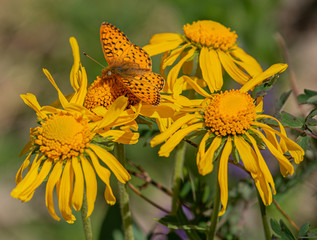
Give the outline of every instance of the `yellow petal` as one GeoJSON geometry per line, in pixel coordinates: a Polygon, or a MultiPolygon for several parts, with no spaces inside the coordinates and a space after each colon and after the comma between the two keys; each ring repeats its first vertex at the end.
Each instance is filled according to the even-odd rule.
{"type": "Polygon", "coordinates": [[[60,183],[59,196],[59,208],[62,215],[66,222],[71,223],[73,223],[76,219],[74,215],[72,214],[71,203],[71,198],[72,194],[71,189],[71,185],[74,183],[70,181],[72,177],[71,176],[71,161],[67,160],[65,165],[63,171],[60,183]]]}
{"type": "Polygon", "coordinates": [[[203,127],[204,125],[204,123],[196,123],[180,130],[175,133],[162,145],[158,153],[159,153],[160,156],[163,156],[168,157],[170,153],[183,139],[186,135],[203,127]]]}
{"type": "Polygon", "coordinates": [[[95,153],[110,169],[115,175],[118,180],[123,183],[127,182],[131,178],[128,172],[127,171],[115,157],[110,153],[104,149],[96,145],[90,144],[90,146],[89,146],[95,153]]]}
{"type": "Polygon", "coordinates": [[[90,150],[86,150],[87,153],[90,157],[93,164],[95,170],[101,180],[106,184],[105,197],[106,200],[108,204],[112,205],[116,203],[116,199],[114,195],[113,194],[110,184],[110,171],[104,167],[100,165],[96,155],[91,151],[90,150]]]}
{"type": "Polygon", "coordinates": [[[84,188],[84,181],[82,169],[78,158],[76,157],[72,157],[72,167],[74,172],[75,178],[74,189],[72,197],[72,204],[75,210],[78,211],[80,210],[83,202],[84,188]]]}
{"type": "Polygon", "coordinates": [[[78,79],[78,74],[80,63],[80,58],[79,47],[77,41],[74,37],[70,37],[69,41],[70,41],[71,46],[73,55],[74,61],[71,71],[70,76],[70,81],[73,88],[76,92],[79,88],[79,84],[78,79]]]}
{"type": "Polygon", "coordinates": [[[22,93],[20,96],[26,104],[34,110],[35,110],[36,114],[38,115],[40,119],[44,119],[48,117],[43,113],[41,111],[41,107],[37,100],[36,96],[30,93],[28,93],[24,95],[22,93]]]}
{"type": "Polygon", "coordinates": [[[208,86],[211,93],[220,90],[223,84],[222,69],[218,56],[218,55],[215,50],[211,49],[209,49],[206,47],[202,47],[199,58],[199,63],[201,70],[203,78],[206,82],[208,86]]]}
{"type": "Polygon", "coordinates": [[[95,173],[93,168],[87,159],[82,155],[80,155],[80,158],[84,175],[86,184],[86,189],[87,209],[87,213],[86,218],[88,218],[90,216],[94,209],[94,204],[96,199],[97,193],[97,182],[95,173]]]}
{"type": "Polygon", "coordinates": [[[25,169],[29,166],[31,156],[33,152],[30,152],[27,157],[24,161],[20,168],[19,169],[16,175],[15,179],[15,183],[18,184],[20,181],[21,183],[22,178],[22,174],[25,169]]]}
{"type": "Polygon", "coordinates": [[[156,43],[152,43],[143,47],[144,50],[151,56],[153,56],[164,52],[169,51],[178,47],[184,42],[181,38],[170,41],[160,42],[156,43]]]}
{"type": "Polygon", "coordinates": [[[253,128],[251,129],[249,129],[259,135],[266,145],[272,154],[277,158],[280,163],[280,165],[281,163],[286,170],[287,168],[287,175],[290,174],[292,175],[294,172],[293,166],[291,164],[285,156],[275,148],[273,144],[269,141],[266,138],[261,132],[253,128]]]}
{"type": "Polygon", "coordinates": [[[242,160],[246,169],[250,172],[257,175],[259,167],[258,169],[256,158],[257,160],[256,154],[252,148],[241,136],[235,135],[234,138],[234,145],[235,145],[242,160]]]}
{"type": "Polygon", "coordinates": [[[180,118],[174,122],[174,124],[165,131],[162,133],[154,137],[150,142],[152,147],[153,147],[163,142],[168,138],[181,127],[188,122],[196,117],[195,115],[185,115],[184,117],[180,118]]]}
{"type": "Polygon", "coordinates": [[[230,54],[222,51],[217,51],[219,57],[222,65],[225,70],[231,77],[233,79],[237,82],[243,85],[244,84],[250,79],[250,76],[249,76],[240,69],[234,62],[234,60],[230,54]]]}
{"type": "Polygon", "coordinates": [[[280,64],[275,64],[273,65],[265,71],[257,75],[249,81],[243,85],[240,89],[240,92],[246,92],[250,90],[256,86],[256,85],[260,84],[266,79],[276,74],[282,73],[282,72],[286,70],[287,66],[287,64],[283,64],[279,63],[280,64]]]}
{"type": "Polygon", "coordinates": [[[261,73],[263,71],[259,63],[251,56],[244,52],[244,50],[238,47],[237,47],[232,51],[231,50],[230,54],[237,58],[239,60],[237,60],[233,58],[235,63],[243,68],[248,73],[253,77],[254,76],[261,73]]]}
{"type": "Polygon", "coordinates": [[[173,89],[173,85],[176,80],[178,77],[178,75],[183,64],[185,62],[192,57],[196,50],[196,48],[194,47],[190,49],[186,55],[182,58],[180,60],[170,71],[167,78],[167,84],[171,87],[169,88],[173,89]]]}
{"type": "Polygon", "coordinates": [[[128,98],[124,96],[120,96],[120,97],[116,99],[109,109],[103,117],[103,120],[98,124],[100,124],[100,128],[109,126],[111,124],[119,117],[121,113],[125,110],[128,103],[128,98]]]}
{"type": "Polygon", "coordinates": [[[124,144],[134,144],[138,142],[139,137],[139,133],[135,133],[130,131],[114,130],[109,130],[104,133],[100,133],[101,136],[106,137],[111,137],[112,139],[112,141],[117,142],[124,144]]]}
{"type": "Polygon", "coordinates": [[[63,167],[63,163],[62,161],[58,161],[53,168],[50,174],[50,176],[47,182],[46,186],[45,199],[46,207],[47,207],[50,214],[55,220],[59,221],[60,219],[57,215],[54,208],[53,194],[54,188],[57,182],[60,178],[62,171],[63,167]]]}
{"type": "MultiPolygon", "coordinates": [[[[220,136],[218,136],[214,138],[209,147],[203,156],[202,155],[198,166],[199,173],[204,176],[205,175],[209,173],[213,170],[213,164],[214,154],[215,152],[219,147],[221,143],[222,139],[220,136]]],[[[202,142],[201,143],[202,145],[202,142]]],[[[197,160],[198,162],[198,159],[197,160]]]]}
{"type": "Polygon", "coordinates": [[[144,104],[141,109],[140,113],[143,117],[144,116],[152,118],[165,118],[172,117],[174,114],[174,109],[173,109],[169,106],[166,104],[161,104],[157,106],[150,105],[148,104],[144,104]]]}
{"type": "Polygon", "coordinates": [[[219,165],[218,180],[220,187],[220,191],[221,197],[220,195],[221,200],[222,208],[220,212],[219,211],[219,216],[223,215],[225,213],[227,205],[228,199],[228,160],[232,150],[232,140],[230,136],[228,136],[227,141],[221,154],[221,156],[219,160],[218,158],[218,162],[220,159],[219,165]]]}
{"type": "Polygon", "coordinates": [[[160,34],[156,34],[151,37],[150,42],[151,44],[155,44],[163,42],[171,42],[179,40],[182,40],[182,36],[180,34],[172,33],[158,33],[160,34]]]}
{"type": "Polygon", "coordinates": [[[49,74],[48,70],[43,68],[43,71],[46,76],[51,83],[55,88],[57,90],[60,102],[64,109],[66,108],[69,103],[65,96],[63,94],[58,87],[50,73],[49,74]]]}
{"type": "Polygon", "coordinates": [[[38,174],[34,180],[31,185],[30,185],[26,188],[20,193],[21,198],[22,202],[24,197],[28,196],[35,191],[38,186],[45,180],[51,169],[52,165],[52,161],[48,160],[45,160],[38,174]]]}
{"type": "Polygon", "coordinates": [[[188,83],[189,83],[194,90],[201,95],[207,98],[209,97],[210,99],[211,95],[207,93],[204,89],[202,89],[196,81],[193,81],[193,79],[187,76],[182,76],[183,79],[188,83]]]}
{"type": "Polygon", "coordinates": [[[12,190],[11,195],[13,198],[20,199],[23,201],[25,200],[25,195],[24,197],[20,194],[28,188],[28,187],[32,185],[38,174],[39,169],[43,156],[39,159],[38,158],[39,155],[37,155],[32,164],[31,167],[26,175],[23,179],[24,180],[20,181],[18,185],[12,190]],[[22,196],[22,200],[21,198],[22,196]]]}

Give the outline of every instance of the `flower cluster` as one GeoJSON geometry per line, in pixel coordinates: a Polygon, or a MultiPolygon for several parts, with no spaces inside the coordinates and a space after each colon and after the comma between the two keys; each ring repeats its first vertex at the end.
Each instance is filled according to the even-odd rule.
{"type": "Polygon", "coordinates": [[[114,143],[135,144],[139,138],[137,118],[141,116],[155,120],[161,133],[155,136],[151,141],[151,147],[162,144],[158,153],[161,156],[168,156],[187,135],[197,133],[203,136],[198,145],[196,159],[198,171],[202,176],[212,172],[216,161],[218,168],[218,183],[220,187],[222,208],[219,214],[225,214],[228,201],[228,163],[231,155],[242,160],[244,167],[251,175],[264,204],[269,205],[272,201],[272,194],[276,193],[273,178],[259,147],[265,146],[279,162],[281,172],[284,177],[295,172],[290,158],[297,164],[303,160],[304,150],[287,136],[285,129],[276,118],[263,114],[263,96],[254,98],[250,94],[255,87],[285,71],[287,64],[275,64],[263,71],[258,62],[237,46],[237,33],[215,21],[204,20],[186,24],[183,29],[185,34],[163,33],[154,35],[144,50],[131,43],[123,33],[111,24],[103,23],[101,29],[101,38],[106,59],[109,65],[88,88],[86,72],[80,61],[78,44],[74,37],[70,39],[74,60],[70,76],[70,82],[75,92],[66,97],[61,91],[48,71],[44,69],[44,73],[57,91],[59,106],[41,106],[33,94],[21,95],[23,101],[35,111],[40,125],[30,130],[30,140],[20,154],[27,156],[16,176],[16,186],[10,195],[25,202],[29,201],[40,184],[46,181],[45,203],[52,217],[59,221],[53,202],[53,192],[56,187],[59,208],[63,218],[70,223],[76,221],[72,211],[72,207],[77,211],[82,208],[84,195],[86,194],[88,210],[87,217],[93,212],[97,191],[96,174],[106,185],[104,196],[108,204],[114,204],[116,200],[110,185],[110,169],[119,182],[125,183],[131,178],[127,170],[110,152],[114,143]],[[160,75],[151,72],[151,61],[146,52],[151,56],[164,53],[161,60],[161,74],[165,79],[165,83],[160,75]],[[235,81],[241,85],[240,89],[223,90],[223,74],[224,70],[235,81]],[[267,118],[276,122],[277,130],[261,121],[267,118]],[[200,98],[194,98],[199,94],[200,98]],[[164,94],[160,95],[161,89],[164,94]],[[190,89],[189,93],[184,91],[190,89]]]}

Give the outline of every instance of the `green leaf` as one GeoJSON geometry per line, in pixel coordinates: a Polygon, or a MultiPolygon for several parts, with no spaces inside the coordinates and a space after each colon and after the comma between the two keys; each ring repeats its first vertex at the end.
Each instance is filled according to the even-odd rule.
{"type": "Polygon", "coordinates": [[[284,237],[285,235],[286,239],[295,240],[296,240],[296,239],[292,233],[284,222],[283,220],[280,220],[281,229],[283,229],[281,230],[285,233],[284,237]]]}
{"type": "Polygon", "coordinates": [[[278,114],[280,119],[284,126],[292,127],[296,128],[300,128],[302,127],[304,123],[303,120],[299,119],[292,115],[286,112],[282,112],[278,114]]]}
{"type": "Polygon", "coordinates": [[[279,112],[280,110],[283,106],[292,92],[292,90],[290,90],[287,92],[282,93],[282,94],[276,105],[276,112],[279,112]]]}
{"type": "Polygon", "coordinates": [[[307,236],[307,233],[310,227],[310,223],[308,222],[305,223],[305,224],[301,226],[299,233],[299,236],[302,237],[307,236]]]}
{"type": "Polygon", "coordinates": [[[302,148],[306,153],[306,151],[308,147],[308,143],[309,137],[306,135],[300,135],[298,138],[297,143],[301,148],[302,146],[302,148]]]}
{"type": "Polygon", "coordinates": [[[304,104],[307,103],[313,104],[317,104],[317,100],[316,95],[317,95],[317,91],[309,90],[305,89],[304,92],[304,94],[300,94],[297,99],[298,99],[299,102],[304,104]]]}
{"type": "Polygon", "coordinates": [[[279,224],[277,221],[278,220],[272,219],[270,219],[270,224],[273,231],[280,236],[283,234],[283,233],[279,224]]]}

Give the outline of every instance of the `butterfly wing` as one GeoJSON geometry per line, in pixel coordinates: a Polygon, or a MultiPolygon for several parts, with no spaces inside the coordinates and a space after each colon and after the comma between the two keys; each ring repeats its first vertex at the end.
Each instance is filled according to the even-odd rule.
{"type": "Polygon", "coordinates": [[[150,82],[145,79],[145,77],[139,76],[120,76],[120,80],[135,96],[143,101],[152,105],[158,105],[160,102],[160,90],[150,82]]]}
{"type": "Polygon", "coordinates": [[[159,74],[151,72],[150,72],[140,75],[134,77],[134,79],[136,79],[142,82],[148,82],[152,85],[154,86],[160,91],[162,90],[164,85],[164,81],[163,77],[159,74]]]}
{"type": "Polygon", "coordinates": [[[105,58],[107,62],[110,66],[116,66],[122,68],[133,68],[147,71],[151,71],[152,65],[150,56],[140,47],[136,45],[131,43],[125,34],[116,27],[109,23],[104,22],[101,26],[100,31],[100,37],[103,51],[105,58]]]}

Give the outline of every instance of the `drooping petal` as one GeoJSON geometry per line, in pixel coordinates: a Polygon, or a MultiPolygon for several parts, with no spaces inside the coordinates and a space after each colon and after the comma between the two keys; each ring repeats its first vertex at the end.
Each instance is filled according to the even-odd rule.
{"type": "Polygon", "coordinates": [[[127,171],[115,157],[110,153],[104,149],[96,145],[92,144],[89,146],[95,153],[110,169],[115,175],[118,180],[123,183],[127,182],[131,178],[128,172],[127,171]]]}
{"type": "Polygon", "coordinates": [[[17,185],[20,181],[21,183],[22,178],[22,174],[24,170],[28,167],[30,163],[30,159],[33,152],[30,152],[27,157],[22,164],[17,173],[15,178],[15,182],[17,185]]]}
{"type": "Polygon", "coordinates": [[[232,140],[230,136],[228,136],[227,141],[221,154],[221,158],[217,160],[221,162],[219,162],[218,180],[220,187],[220,195],[222,207],[221,211],[219,212],[219,216],[223,215],[225,213],[228,201],[228,160],[232,150],[232,140]]]}
{"type": "Polygon", "coordinates": [[[150,142],[152,147],[153,147],[163,142],[168,138],[181,127],[188,122],[196,117],[195,115],[185,115],[185,116],[180,118],[174,122],[172,126],[167,129],[167,130],[156,136],[150,142]]]}
{"type": "Polygon", "coordinates": [[[282,72],[286,70],[287,66],[287,64],[283,64],[279,63],[280,64],[275,64],[273,65],[265,71],[257,75],[251,80],[246,83],[240,88],[240,92],[246,92],[250,90],[256,86],[256,85],[260,84],[266,79],[276,74],[282,73],[282,72]]]}
{"type": "Polygon", "coordinates": [[[116,203],[116,199],[112,191],[112,189],[110,185],[110,171],[106,168],[100,165],[100,164],[95,153],[89,150],[86,150],[86,151],[90,157],[96,172],[101,180],[106,184],[105,194],[105,198],[108,204],[112,205],[116,203]]]}
{"type": "Polygon", "coordinates": [[[23,179],[24,180],[20,181],[18,185],[12,190],[11,195],[14,198],[23,200],[20,198],[24,196],[21,196],[21,193],[27,189],[28,187],[32,185],[38,174],[39,169],[43,156],[38,159],[37,157],[40,155],[37,155],[32,164],[31,167],[26,175],[23,179]]]}
{"type": "Polygon", "coordinates": [[[87,209],[87,214],[86,218],[88,218],[90,216],[94,209],[94,204],[96,199],[97,193],[97,182],[95,173],[93,168],[87,159],[82,155],[80,155],[80,158],[84,175],[86,184],[86,189],[87,209]]]}
{"type": "Polygon", "coordinates": [[[151,44],[155,44],[163,42],[171,42],[179,40],[182,40],[182,36],[180,34],[172,33],[158,33],[160,34],[156,34],[151,37],[150,42],[151,44]]]}
{"type": "Polygon", "coordinates": [[[78,75],[80,64],[80,56],[78,43],[74,37],[70,37],[69,41],[72,49],[73,57],[74,60],[70,75],[70,82],[72,86],[76,93],[78,91],[80,84],[78,81],[79,76],[78,75]]]}
{"type": "Polygon", "coordinates": [[[204,176],[205,175],[209,173],[213,170],[213,164],[214,154],[216,151],[220,146],[222,139],[220,136],[216,136],[218,137],[215,137],[207,150],[203,156],[202,155],[198,166],[199,173],[204,176]]]}
{"type": "Polygon", "coordinates": [[[202,47],[199,57],[199,66],[200,66],[203,78],[206,82],[211,93],[220,90],[223,84],[222,69],[218,56],[217,52],[215,50],[207,48],[208,47],[202,47]]]}
{"type": "Polygon", "coordinates": [[[246,53],[245,52],[244,50],[238,47],[236,47],[233,51],[229,52],[236,58],[240,60],[235,60],[234,58],[234,62],[240,66],[244,69],[245,69],[247,73],[249,73],[252,77],[262,72],[264,72],[263,71],[259,63],[251,56],[246,53]]]}
{"type": "Polygon", "coordinates": [[[55,220],[59,221],[60,219],[57,215],[55,211],[53,199],[53,194],[54,188],[60,178],[62,171],[63,167],[63,163],[62,161],[58,161],[54,166],[51,172],[46,185],[45,200],[46,206],[50,214],[55,220]]]}
{"type": "Polygon", "coordinates": [[[286,170],[287,168],[287,175],[290,174],[292,175],[294,173],[294,169],[293,167],[286,157],[274,147],[274,145],[269,141],[267,139],[261,132],[253,128],[249,129],[259,135],[266,145],[272,154],[277,158],[280,163],[280,165],[281,163],[286,170]]]}
{"type": "Polygon", "coordinates": [[[51,169],[52,165],[52,161],[50,160],[45,160],[38,174],[34,180],[33,183],[23,190],[20,194],[20,199],[23,201],[27,201],[31,199],[28,199],[28,195],[29,197],[36,189],[45,179],[49,173],[51,169]]]}
{"type": "Polygon", "coordinates": [[[76,157],[72,157],[71,163],[72,161],[72,167],[74,172],[75,178],[74,189],[72,197],[72,204],[75,210],[78,211],[80,210],[83,202],[84,190],[84,179],[82,169],[78,158],[76,157]]]}
{"type": "Polygon", "coordinates": [[[220,61],[222,65],[225,70],[231,77],[233,79],[239,83],[243,85],[244,84],[250,79],[250,76],[249,76],[235,64],[233,59],[231,55],[228,53],[221,51],[217,51],[220,61]]]}
{"type": "Polygon", "coordinates": [[[159,153],[160,156],[163,156],[168,157],[171,151],[180,143],[186,135],[203,127],[204,125],[204,123],[197,123],[189,126],[178,131],[171,136],[161,147],[158,153],[159,153]]]}
{"type": "Polygon", "coordinates": [[[72,194],[71,189],[72,189],[71,184],[74,184],[70,181],[71,179],[71,161],[67,160],[63,170],[62,176],[60,180],[59,199],[59,208],[62,215],[66,222],[71,223],[73,223],[76,219],[74,215],[72,214],[71,203],[71,198],[72,194]]]}

